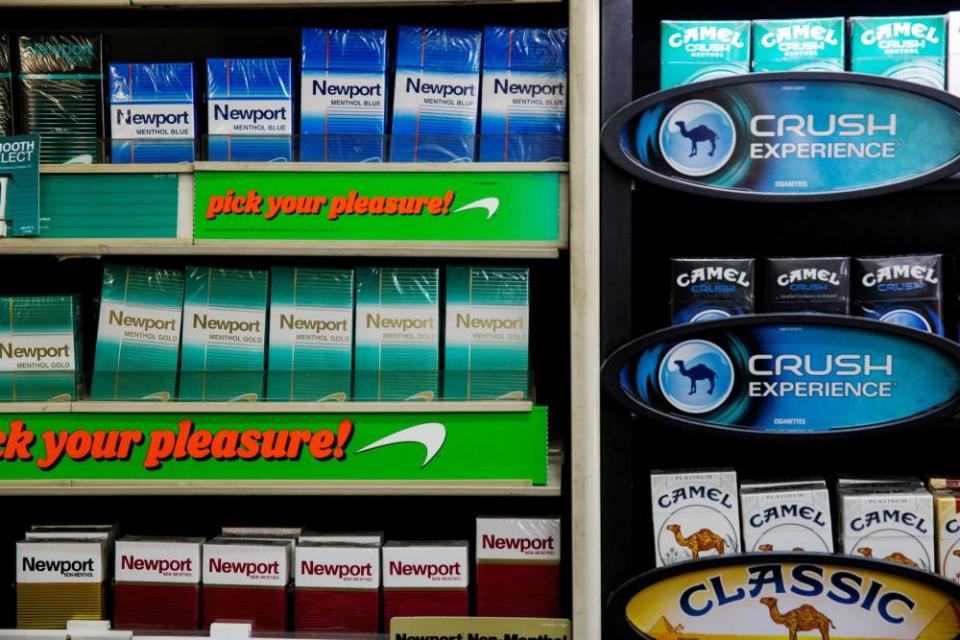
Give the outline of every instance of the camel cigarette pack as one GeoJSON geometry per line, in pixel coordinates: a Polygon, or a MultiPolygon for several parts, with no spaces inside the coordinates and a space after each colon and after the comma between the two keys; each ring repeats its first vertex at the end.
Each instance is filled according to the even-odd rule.
{"type": "Polygon", "coordinates": [[[845,315],[850,314],[850,259],[841,257],[819,258],[771,258],[766,260],[763,294],[763,311],[772,313],[823,313],[845,315]]]}
{"type": "Polygon", "coordinates": [[[446,617],[467,616],[469,612],[469,544],[465,541],[424,543],[388,542],[383,548],[383,586],[384,628],[388,628],[393,617],[446,617]]]}
{"type": "Polygon", "coordinates": [[[561,583],[561,530],[560,519],[477,518],[476,533],[476,615],[489,617],[562,618],[560,601],[561,583]]]}
{"type": "Polygon", "coordinates": [[[291,574],[292,542],[279,540],[259,540],[236,538],[218,538],[203,544],[202,598],[203,628],[208,630],[211,623],[219,621],[249,621],[260,632],[282,632],[286,630],[288,617],[288,589],[291,574]]]}
{"type": "Polygon", "coordinates": [[[754,20],[752,26],[752,36],[753,72],[794,71],[824,71],[843,72],[845,68],[845,49],[846,39],[845,22],[842,17],[830,18],[791,19],[783,20],[754,20]]]}
{"type": "Polygon", "coordinates": [[[739,552],[741,539],[737,476],[734,470],[692,470],[684,471],[653,472],[650,479],[657,567],[687,560],[739,552]]]}
{"type": "Polygon", "coordinates": [[[353,269],[337,269],[276,267],[271,272],[270,305],[268,399],[297,401],[348,400],[351,394],[353,350],[354,274],[353,269]]]}
{"type": "Polygon", "coordinates": [[[446,272],[445,372],[445,397],[453,399],[522,399],[528,396],[529,292],[529,268],[449,266],[446,272]]]}
{"type": "Polygon", "coordinates": [[[946,35],[946,15],[928,15],[924,16],[853,17],[848,20],[851,44],[850,71],[875,75],[912,82],[939,89],[945,89],[946,35]]]}
{"type": "Polygon", "coordinates": [[[950,491],[942,490],[934,492],[934,498],[936,514],[937,568],[940,574],[947,579],[960,584],[960,491],[950,491]]]}
{"type": "Polygon", "coordinates": [[[434,268],[406,267],[401,268],[369,267],[357,269],[356,327],[355,342],[355,397],[360,400],[433,400],[438,392],[439,336],[440,319],[438,298],[439,288],[439,271],[434,268]]]}
{"type": "Polygon", "coordinates": [[[565,157],[565,142],[567,103],[567,52],[568,32],[566,28],[497,27],[487,26],[483,36],[483,61],[480,160],[491,162],[563,161],[565,157]]]}
{"type": "Polygon", "coordinates": [[[0,33],[0,136],[12,136],[14,115],[13,108],[11,62],[9,37],[5,34],[0,33]]]}
{"type": "Polygon", "coordinates": [[[40,163],[90,163],[103,159],[99,140],[104,138],[103,82],[104,38],[98,34],[39,34],[19,37],[19,72],[21,133],[40,133],[42,140],[40,155],[40,163]]]}
{"type": "Polygon", "coordinates": [[[365,544],[330,543],[299,543],[296,549],[295,574],[295,630],[299,632],[336,632],[377,633],[380,621],[381,553],[379,543],[365,544]]]}
{"type": "Polygon", "coordinates": [[[855,315],[943,336],[945,332],[944,323],[943,256],[939,254],[926,255],[866,258],[856,259],[854,263],[855,302],[855,315]]]}
{"type": "Polygon", "coordinates": [[[753,313],[755,300],[754,269],[755,261],[751,258],[680,258],[671,260],[672,272],[672,286],[671,301],[672,323],[675,325],[712,320],[753,313]]]}
{"type": "Polygon", "coordinates": [[[219,58],[207,60],[208,159],[216,161],[292,161],[293,106],[292,97],[292,64],[290,58],[219,58]]]}
{"type": "Polygon", "coordinates": [[[16,589],[17,627],[21,629],[63,629],[70,620],[100,620],[105,618],[105,592],[107,581],[107,542],[100,540],[61,539],[57,540],[34,540],[18,542],[16,550],[16,589]]]}
{"type": "Polygon", "coordinates": [[[183,271],[132,266],[106,265],[104,269],[99,322],[91,392],[92,398],[98,400],[143,399],[166,401],[176,397],[176,390],[183,303],[184,278],[183,271]]]}
{"type": "Polygon", "coordinates": [[[661,21],[661,90],[685,84],[749,73],[751,60],[751,22],[747,20],[729,21],[661,21]]]}
{"type": "Polygon", "coordinates": [[[110,63],[109,68],[110,93],[111,159],[112,163],[174,163],[195,161],[194,140],[196,136],[196,121],[194,103],[193,63],[110,63]]]}
{"type": "Polygon", "coordinates": [[[960,95],[960,11],[952,11],[947,14],[947,28],[948,32],[947,41],[947,90],[954,95],[960,95]]]}
{"type": "Polygon", "coordinates": [[[392,131],[391,162],[470,162],[474,159],[480,89],[481,32],[464,29],[400,26],[398,32],[392,131]]]}
{"type": "Polygon", "coordinates": [[[181,353],[181,369],[179,397],[185,400],[260,400],[263,394],[265,346],[266,340],[268,271],[200,267],[188,267],[186,275],[181,353]]]}
{"type": "Polygon", "coordinates": [[[300,100],[301,161],[342,162],[381,162],[385,160],[384,145],[386,126],[387,82],[387,35],[385,29],[348,29],[302,29],[302,66],[300,100]]]}
{"type": "Polygon", "coordinates": [[[73,400],[79,397],[81,359],[80,304],[79,298],[74,296],[35,296],[31,297],[0,297],[0,398],[13,401],[73,400]]]}
{"type": "Polygon", "coordinates": [[[127,536],[115,542],[114,627],[121,629],[160,629],[193,630],[200,627],[200,586],[202,570],[201,557],[203,538],[152,538],[127,536]]]}
{"type": "Polygon", "coordinates": [[[770,551],[799,551],[832,553],[834,549],[829,492],[825,482],[774,486],[743,483],[740,490],[743,539],[745,552],[770,551]]]}
{"type": "Polygon", "coordinates": [[[935,571],[934,531],[935,527],[933,497],[925,488],[906,485],[861,485],[839,489],[840,536],[842,552],[849,555],[857,555],[909,565],[930,571],[935,571]]]}

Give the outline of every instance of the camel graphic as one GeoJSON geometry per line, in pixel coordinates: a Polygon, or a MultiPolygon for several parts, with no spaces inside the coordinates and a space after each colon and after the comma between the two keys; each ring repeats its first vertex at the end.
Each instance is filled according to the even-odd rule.
{"type": "Polygon", "coordinates": [[[724,539],[710,530],[705,528],[698,531],[690,536],[686,537],[682,535],[680,525],[674,524],[669,524],[666,528],[673,533],[677,543],[682,547],[686,547],[691,551],[693,559],[698,559],[700,552],[710,550],[716,550],[719,555],[723,555],[725,551],[726,543],[724,539]]]}
{"type": "MultiPolygon", "coordinates": [[[[884,560],[916,568],[920,568],[918,564],[910,558],[899,552],[895,552],[882,559],[884,560]]],[[[871,547],[859,547],[856,551],[865,557],[869,558],[873,558],[873,552],[871,547]]]]}
{"type": "MultiPolygon", "coordinates": [[[[775,550],[772,544],[762,544],[757,547],[759,551],[764,552],[771,552],[775,550]]],[[[796,547],[791,550],[794,552],[804,552],[804,548],[796,547]]]]}
{"type": "Polygon", "coordinates": [[[789,634],[789,640],[796,640],[798,631],[808,631],[819,630],[823,640],[829,640],[830,628],[837,629],[830,619],[811,605],[805,604],[784,614],[780,613],[778,609],[778,599],[771,597],[763,597],[759,601],[768,607],[771,619],[777,624],[785,626],[789,634]]]}
{"type": "Polygon", "coordinates": [[[708,153],[709,156],[714,156],[716,149],[716,143],[719,138],[717,133],[705,125],[700,125],[689,131],[686,128],[685,121],[678,120],[675,123],[683,137],[690,139],[691,143],[691,152],[689,157],[697,156],[699,142],[708,141],[711,145],[711,149],[708,153]]]}
{"type": "Polygon", "coordinates": [[[697,380],[707,380],[710,386],[706,393],[713,394],[715,386],[716,373],[704,364],[698,364],[687,370],[684,360],[676,360],[675,363],[679,369],[679,373],[690,380],[690,388],[689,395],[693,395],[697,393],[697,380]]]}
{"type": "MultiPolygon", "coordinates": [[[[959,557],[960,557],[960,550],[955,550],[952,552],[954,556],[959,557]]],[[[955,576],[955,580],[959,583],[960,583],[960,573],[959,573],[955,576]]]]}

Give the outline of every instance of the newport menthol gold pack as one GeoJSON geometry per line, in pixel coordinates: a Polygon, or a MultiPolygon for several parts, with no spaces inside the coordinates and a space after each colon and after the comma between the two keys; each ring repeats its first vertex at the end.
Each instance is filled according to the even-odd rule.
{"type": "Polygon", "coordinates": [[[32,297],[0,297],[0,398],[13,401],[66,401],[78,399],[82,360],[80,356],[81,341],[79,328],[80,302],[76,296],[36,296],[32,297]]]}
{"type": "Polygon", "coordinates": [[[746,552],[797,551],[832,553],[834,549],[829,492],[823,480],[791,485],[778,485],[742,483],[740,490],[741,512],[744,548],[746,552]]]}
{"type": "Polygon", "coordinates": [[[91,392],[92,398],[98,400],[140,399],[164,401],[175,398],[179,357],[184,285],[184,276],[181,270],[115,265],[105,265],[104,270],[99,322],[91,392]]]}
{"type": "Polygon", "coordinates": [[[736,472],[732,470],[691,470],[687,471],[656,471],[651,474],[654,538],[657,567],[687,560],[738,553],[740,549],[740,515],[736,472]]]}
{"type": "Polygon", "coordinates": [[[864,17],[849,18],[851,48],[850,71],[863,73],[912,82],[939,89],[945,89],[946,31],[946,17],[942,15],[920,16],[864,17]]]}
{"type": "Polygon", "coordinates": [[[661,21],[661,88],[665,89],[684,84],[749,73],[751,57],[751,22],[747,20],[723,21],[668,21],[661,21]]]}
{"type": "Polygon", "coordinates": [[[843,17],[781,20],[754,20],[752,25],[753,51],[753,72],[796,71],[827,71],[842,72],[845,68],[845,46],[846,42],[845,23],[843,17]]]}
{"type": "Polygon", "coordinates": [[[274,400],[325,401],[345,401],[351,397],[352,377],[355,281],[353,269],[275,267],[271,273],[271,301],[270,308],[268,398],[274,400]]]}
{"type": "Polygon", "coordinates": [[[840,549],[843,553],[884,560],[934,572],[936,567],[934,541],[935,526],[933,497],[925,488],[906,485],[891,485],[869,484],[842,488],[838,490],[840,513],[840,549]]]}
{"type": "Polygon", "coordinates": [[[107,559],[107,542],[75,539],[20,541],[16,546],[16,591],[17,627],[21,629],[64,629],[70,620],[100,620],[106,617],[105,592],[108,578],[107,559]]]}
{"type": "Polygon", "coordinates": [[[933,492],[936,514],[937,569],[939,573],[949,580],[960,584],[960,491],[953,491],[942,490],[933,492]]]}

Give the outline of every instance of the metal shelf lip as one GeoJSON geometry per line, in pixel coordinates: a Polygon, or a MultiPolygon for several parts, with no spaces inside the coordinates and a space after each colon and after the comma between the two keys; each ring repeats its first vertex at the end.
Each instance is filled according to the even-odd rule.
{"type": "MultiPolygon", "coordinates": [[[[302,162],[278,163],[234,162],[217,162],[201,161],[193,163],[96,164],[44,164],[39,167],[42,174],[132,174],[155,173],[193,173],[198,171],[263,172],[294,173],[306,172],[342,173],[346,172],[367,173],[529,173],[569,173],[569,164],[564,162],[498,163],[328,163],[302,162]]],[[[4,6],[4,0],[0,0],[0,7],[4,6]]]]}
{"type": "Polygon", "coordinates": [[[488,401],[451,401],[440,400],[428,402],[375,402],[371,401],[323,402],[184,402],[117,401],[25,402],[0,403],[0,413],[93,413],[116,414],[192,414],[214,413],[245,414],[284,414],[307,413],[311,414],[430,413],[530,413],[533,408],[533,402],[516,400],[488,401]]]}
{"type": "MultiPolygon", "coordinates": [[[[193,163],[144,163],[142,164],[40,164],[40,174],[133,174],[156,173],[194,173],[193,163]]],[[[2,7],[3,0],[0,0],[0,7],[2,7]]]]}

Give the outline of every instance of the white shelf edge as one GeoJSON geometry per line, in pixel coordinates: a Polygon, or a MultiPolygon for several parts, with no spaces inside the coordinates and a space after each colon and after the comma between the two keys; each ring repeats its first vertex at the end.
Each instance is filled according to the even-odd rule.
{"type": "Polygon", "coordinates": [[[142,164],[40,164],[40,174],[134,174],[157,173],[192,173],[194,169],[192,164],[186,163],[171,164],[167,163],[146,163],[142,164]]]}
{"type": "Polygon", "coordinates": [[[439,401],[428,402],[365,402],[361,401],[339,402],[190,402],[106,401],[44,402],[20,402],[0,403],[0,414],[59,413],[111,413],[168,414],[239,413],[252,414],[287,413],[332,414],[407,413],[530,413],[534,405],[529,401],[439,401]]]}
{"type": "Polygon", "coordinates": [[[146,7],[167,6],[180,7],[189,6],[201,8],[259,7],[293,7],[322,6],[378,6],[447,5],[504,4],[558,3],[562,0],[131,0],[134,6],[146,7]]]}
{"type": "MultiPolygon", "coordinates": [[[[426,172],[461,173],[568,173],[569,163],[346,163],[324,163],[302,162],[279,163],[229,162],[213,162],[201,161],[196,163],[108,164],[40,164],[40,174],[133,174],[156,173],[193,173],[198,171],[217,172],[284,172],[288,173],[303,172],[338,173],[348,172],[363,173],[419,173],[426,172]]],[[[4,0],[0,0],[0,9],[4,6],[4,0]]]]}

